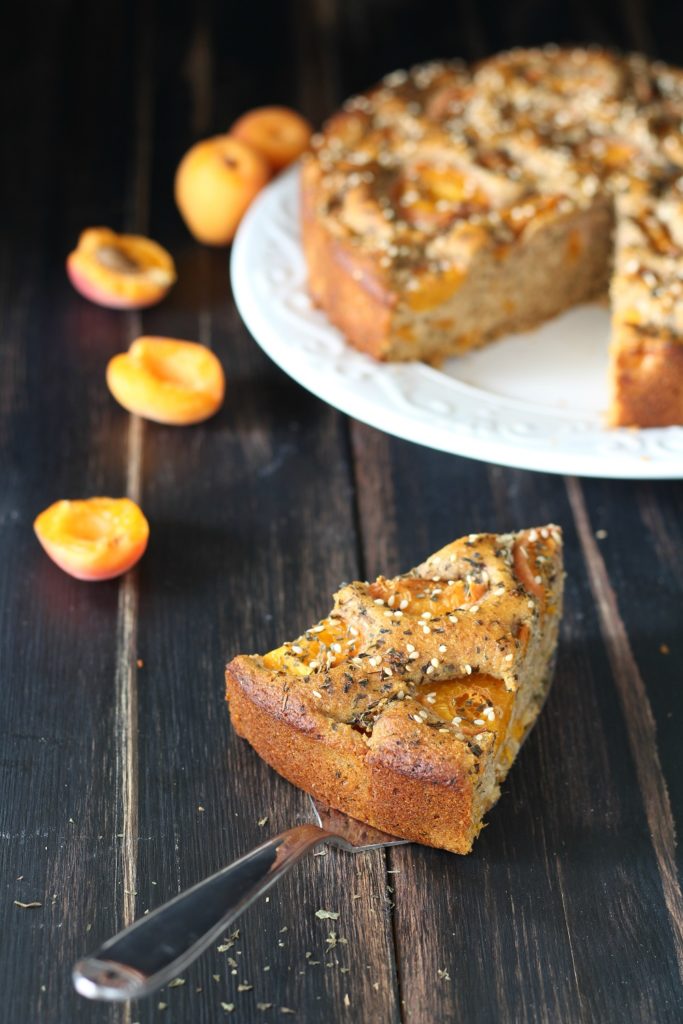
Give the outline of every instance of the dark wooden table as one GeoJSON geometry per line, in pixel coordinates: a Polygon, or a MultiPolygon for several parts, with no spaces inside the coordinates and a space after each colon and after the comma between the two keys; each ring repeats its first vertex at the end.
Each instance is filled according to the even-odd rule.
{"type": "Polygon", "coordinates": [[[683,493],[682,484],[585,481],[504,469],[425,450],[348,420],[301,390],[267,360],[242,326],[230,294],[226,252],[203,250],[189,239],[172,204],[173,169],[192,140],[225,127],[244,109],[265,102],[293,103],[318,121],[344,97],[393,67],[441,54],[475,57],[512,44],[558,38],[638,46],[683,64],[681,20],[674,7],[598,3],[493,5],[393,2],[197,3],[173,14],[164,4],[60,2],[13,6],[13,27],[4,26],[3,219],[0,283],[0,576],[1,784],[0,1020],[10,1022],[244,1022],[292,1019],[309,1022],[680,1022],[683,1018],[683,907],[675,833],[683,818],[681,634],[683,493]],[[229,951],[213,950],[183,976],[186,982],[132,1008],[88,1003],[70,989],[71,962],[126,923],[303,815],[307,799],[267,768],[231,731],[223,699],[223,663],[236,652],[268,649],[322,615],[339,580],[403,570],[466,531],[509,529],[551,520],[563,524],[567,542],[567,607],[554,692],[472,854],[468,859],[414,846],[352,858],[337,852],[309,859],[245,916],[229,951]],[[228,400],[215,421],[182,431],[132,419],[110,398],[103,381],[106,361],[142,332],[198,339],[214,347],[229,376],[228,400]],[[138,497],[151,523],[151,545],[139,568],[119,582],[86,585],[69,579],[47,560],[32,534],[32,519],[53,500],[101,493],[138,497]],[[180,281],[163,305],[141,315],[110,312],[86,303],[68,285],[63,262],[83,227],[99,223],[149,234],[172,249],[180,281]],[[315,918],[319,907],[339,912],[336,923],[315,918]]]}

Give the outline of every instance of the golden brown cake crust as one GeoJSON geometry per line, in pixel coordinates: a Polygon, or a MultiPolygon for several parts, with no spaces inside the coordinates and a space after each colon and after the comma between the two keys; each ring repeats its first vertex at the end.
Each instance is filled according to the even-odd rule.
{"type": "MultiPolygon", "coordinates": [[[[302,231],[311,296],[353,345],[377,359],[439,361],[507,333],[527,329],[578,303],[605,294],[611,272],[614,199],[637,197],[650,188],[669,188],[676,202],[658,205],[659,225],[675,245],[667,254],[679,280],[683,275],[683,234],[669,229],[683,213],[683,152],[679,129],[683,114],[683,71],[635,54],[620,55],[603,50],[549,47],[502,53],[471,67],[458,63],[435,62],[392,74],[368,92],[351,98],[314,139],[302,171],[302,231]]],[[[648,426],[683,423],[679,382],[682,313],[672,333],[658,283],[651,286],[655,316],[648,321],[649,337],[664,342],[640,373],[633,358],[626,373],[616,344],[610,423],[648,426]],[[655,363],[663,385],[646,368],[655,363]]],[[[656,250],[658,234],[647,234],[640,251],[656,250]]],[[[634,282],[625,282],[620,294],[626,300],[639,292],[634,282]]],[[[617,201],[617,225],[624,220],[617,201]]],[[[617,315],[613,335],[621,335],[617,315]]]]}
{"type": "Polygon", "coordinates": [[[611,394],[610,420],[613,425],[644,427],[683,424],[683,193],[680,182],[673,184],[654,182],[617,198],[618,221],[615,243],[614,269],[611,288],[613,326],[610,358],[611,394]]]}
{"type": "Polygon", "coordinates": [[[285,708],[279,694],[268,694],[246,657],[238,657],[232,661],[227,677],[227,692],[233,726],[240,736],[248,740],[262,758],[289,781],[327,803],[388,833],[461,853],[468,853],[472,797],[470,764],[457,765],[445,759],[442,765],[435,758],[407,764],[404,743],[411,744],[411,738],[406,736],[398,747],[395,742],[380,756],[371,757],[360,734],[349,728],[335,728],[292,695],[285,708]]]}
{"type": "Polygon", "coordinates": [[[315,212],[318,201],[319,170],[315,164],[309,162],[302,171],[301,190],[302,214],[302,241],[309,271],[308,282],[309,291],[315,303],[326,311],[328,317],[357,347],[378,359],[383,358],[391,320],[391,312],[396,300],[386,283],[382,281],[375,263],[370,257],[357,253],[343,238],[335,237],[326,225],[317,218],[315,212]]]}
{"type": "Polygon", "coordinates": [[[561,535],[558,527],[545,527],[512,535],[472,535],[445,547],[416,569],[396,579],[346,585],[337,593],[332,614],[298,640],[264,656],[237,656],[225,670],[232,725],[270,765],[296,785],[339,809],[394,835],[467,854],[481,826],[483,815],[499,796],[499,786],[539,710],[549,685],[561,608],[562,588],[561,535]]]}
{"type": "Polygon", "coordinates": [[[611,366],[613,399],[610,411],[611,423],[616,426],[634,426],[645,427],[683,424],[683,345],[680,340],[669,340],[663,334],[652,336],[644,329],[628,324],[615,325],[612,344],[611,366]]]}

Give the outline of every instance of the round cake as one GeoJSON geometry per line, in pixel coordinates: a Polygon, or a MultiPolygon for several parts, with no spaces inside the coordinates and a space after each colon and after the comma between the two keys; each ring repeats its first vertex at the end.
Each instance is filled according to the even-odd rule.
{"type": "Polygon", "coordinates": [[[348,100],[315,137],[302,169],[302,227],[310,294],[353,345],[378,359],[438,362],[508,333],[528,329],[574,305],[609,294],[612,310],[610,424],[648,427],[683,424],[683,71],[636,54],[619,55],[599,49],[546,48],[502,53],[471,67],[459,62],[434,62],[390,74],[371,90],[348,100]]]}

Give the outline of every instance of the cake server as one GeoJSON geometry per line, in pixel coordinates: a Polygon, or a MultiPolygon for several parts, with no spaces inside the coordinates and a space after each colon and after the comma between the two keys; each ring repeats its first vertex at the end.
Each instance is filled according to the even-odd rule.
{"type": "Polygon", "coordinates": [[[352,853],[405,844],[405,841],[372,828],[311,798],[314,821],[286,830],[138,920],[106,942],[93,953],[75,964],[72,975],[76,990],[88,999],[122,1001],[150,994],[176,977],[225,931],[237,917],[307,853],[323,843],[352,853]]]}

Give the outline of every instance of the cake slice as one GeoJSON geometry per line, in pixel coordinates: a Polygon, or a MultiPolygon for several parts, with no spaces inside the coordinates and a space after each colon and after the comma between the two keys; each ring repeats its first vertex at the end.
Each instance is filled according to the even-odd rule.
{"type": "Polygon", "coordinates": [[[482,828],[482,818],[500,796],[500,786],[541,708],[551,680],[562,606],[562,530],[551,525],[504,535],[473,534],[449,544],[405,575],[342,585],[329,615],[298,638],[264,655],[240,655],[226,669],[227,694],[233,726],[273,768],[296,785],[351,816],[403,838],[465,854],[482,828]]]}

